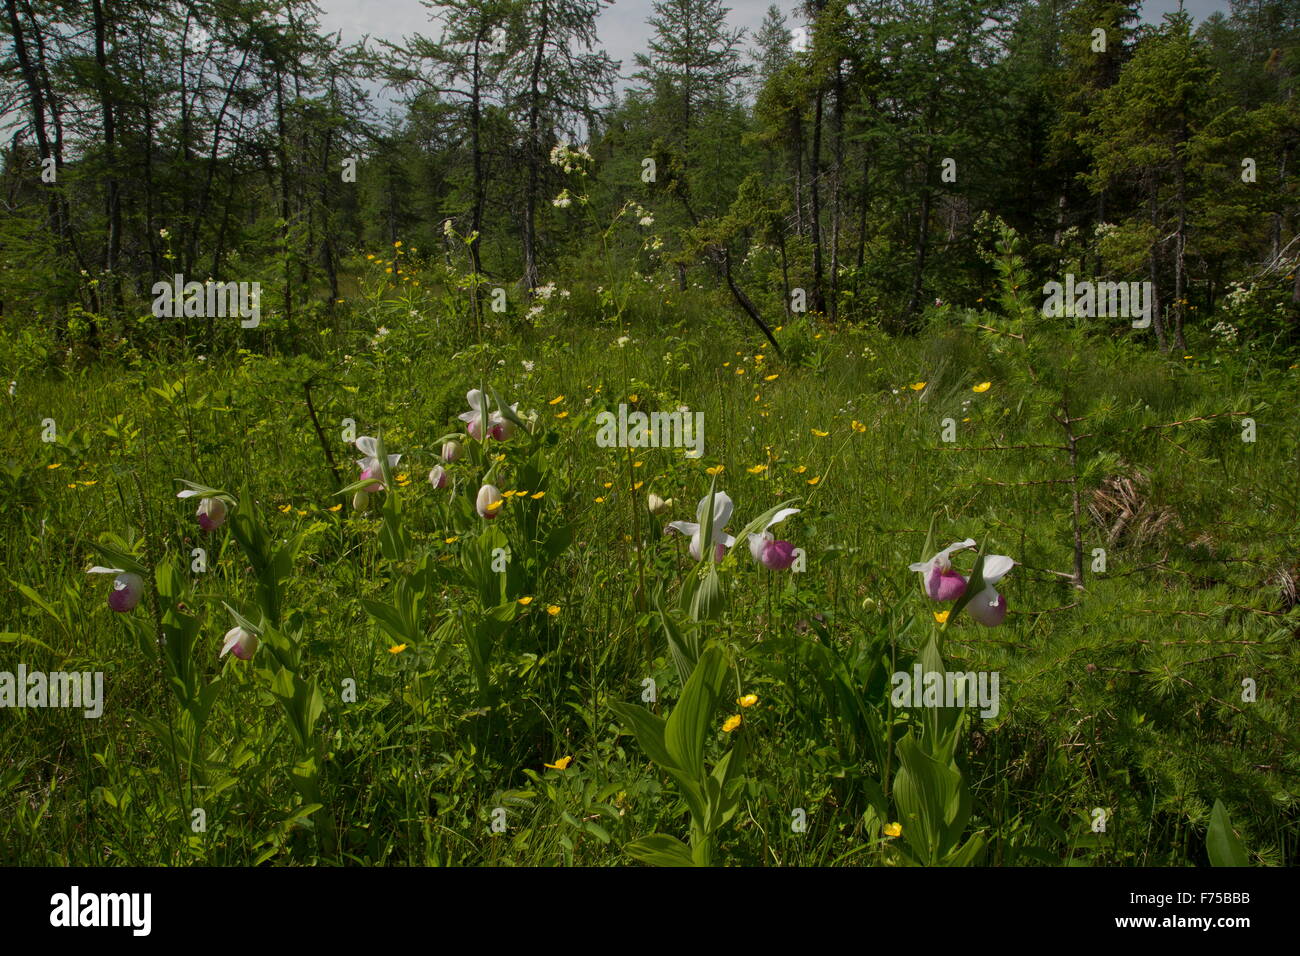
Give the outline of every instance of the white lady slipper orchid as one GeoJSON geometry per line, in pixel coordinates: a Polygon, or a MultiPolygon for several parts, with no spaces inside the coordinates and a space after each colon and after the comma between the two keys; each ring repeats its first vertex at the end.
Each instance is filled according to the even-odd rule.
{"type": "Polygon", "coordinates": [[[749,545],[752,556],[756,562],[771,570],[786,570],[793,564],[795,548],[790,542],[776,539],[769,529],[778,523],[795,514],[799,513],[799,509],[785,508],[775,513],[760,533],[750,533],[749,538],[749,545]]]}
{"type": "Polygon", "coordinates": [[[258,635],[240,626],[236,626],[224,634],[224,643],[219,658],[224,656],[228,653],[233,652],[236,658],[246,661],[251,659],[259,644],[258,635]]]}
{"type": "MultiPolygon", "coordinates": [[[[727,549],[735,543],[735,539],[723,530],[731,518],[734,511],[734,504],[726,493],[719,491],[714,496],[713,520],[712,524],[714,553],[714,559],[717,563],[722,561],[727,549]]],[[[670,522],[668,528],[679,533],[691,535],[689,551],[694,560],[699,561],[702,557],[702,537],[708,518],[709,496],[705,495],[697,505],[697,523],[678,521],[670,522]]]]}
{"type": "Polygon", "coordinates": [[[444,461],[448,463],[452,463],[458,460],[461,456],[461,446],[459,442],[452,440],[444,443],[441,450],[441,456],[444,461]]]}
{"type": "Polygon", "coordinates": [[[975,547],[976,542],[969,538],[961,542],[954,543],[928,560],[909,565],[909,570],[922,574],[926,592],[931,599],[937,601],[945,601],[956,600],[964,594],[967,582],[965,577],[953,569],[950,558],[952,552],[975,547]]]}
{"type": "Polygon", "coordinates": [[[436,465],[430,472],[428,478],[431,485],[434,489],[440,489],[445,487],[448,482],[447,472],[442,465],[436,465]]]}
{"type": "Polygon", "coordinates": [[[141,598],[144,582],[140,575],[118,568],[108,568],[96,565],[87,571],[92,574],[114,574],[113,589],[108,598],[108,604],[111,610],[120,613],[129,612],[137,606],[141,598]]]}
{"type": "MultiPolygon", "coordinates": [[[[365,491],[374,492],[386,490],[382,480],[383,472],[380,461],[377,457],[378,449],[378,443],[376,438],[369,436],[362,436],[355,439],[355,445],[366,457],[355,461],[361,468],[360,480],[374,479],[366,486],[365,491]]],[[[398,454],[387,454],[387,461],[390,471],[396,467],[402,456],[398,454]]]]}
{"type": "Polygon", "coordinates": [[[984,588],[967,603],[966,609],[977,622],[986,627],[998,626],[1004,621],[1007,611],[1007,600],[993,587],[1016,565],[1012,558],[1000,555],[986,555],[984,562],[982,575],[984,588]]]}
{"type": "Polygon", "coordinates": [[[498,515],[505,499],[494,485],[485,484],[479,490],[476,501],[476,508],[479,515],[486,520],[494,520],[498,515]]]}

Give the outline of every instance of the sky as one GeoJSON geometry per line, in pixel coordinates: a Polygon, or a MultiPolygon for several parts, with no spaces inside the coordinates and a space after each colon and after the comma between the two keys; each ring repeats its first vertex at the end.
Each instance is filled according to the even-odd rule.
{"type": "MultiPolygon", "coordinates": [[[[321,25],[328,32],[341,31],[344,42],[353,42],[368,34],[374,38],[398,41],[404,36],[431,32],[429,9],[417,0],[315,0],[322,11],[321,25]]],[[[616,0],[600,16],[598,27],[600,44],[614,59],[622,61],[622,72],[625,79],[635,68],[633,55],[644,51],[650,30],[645,23],[652,10],[652,0],[616,0]]],[[[729,20],[733,27],[744,27],[750,34],[758,28],[770,3],[775,2],[794,24],[801,21],[791,13],[800,5],[800,0],[731,0],[729,20]]],[[[1197,23],[1216,11],[1228,12],[1228,0],[1186,0],[1185,7],[1197,23]]],[[[1144,19],[1157,23],[1164,13],[1177,9],[1179,0],[1148,0],[1143,8],[1144,19]]]]}

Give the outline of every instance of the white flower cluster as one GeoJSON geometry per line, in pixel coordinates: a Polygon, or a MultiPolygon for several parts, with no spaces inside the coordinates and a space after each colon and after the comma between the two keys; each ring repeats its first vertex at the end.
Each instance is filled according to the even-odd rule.
{"type": "Polygon", "coordinates": [[[1212,328],[1210,332],[1227,344],[1235,344],[1239,331],[1237,327],[1225,322],[1219,321],[1212,328]]]}
{"type": "Polygon", "coordinates": [[[550,163],[563,169],[564,173],[572,173],[577,172],[581,175],[586,175],[586,170],[583,163],[592,163],[592,158],[585,145],[574,148],[562,142],[553,147],[550,153],[550,163]]]}

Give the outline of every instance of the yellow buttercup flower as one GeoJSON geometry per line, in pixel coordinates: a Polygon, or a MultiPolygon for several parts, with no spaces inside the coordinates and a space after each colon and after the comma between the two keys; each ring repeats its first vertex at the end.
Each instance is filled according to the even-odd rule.
{"type": "Polygon", "coordinates": [[[518,603],[523,606],[528,606],[533,600],[533,596],[526,596],[518,599],[518,603]]]}
{"type": "Polygon", "coordinates": [[[976,393],[982,393],[987,391],[991,386],[991,382],[986,381],[973,386],[971,390],[976,393]]]}
{"type": "Polygon", "coordinates": [[[925,388],[928,383],[924,381],[922,381],[910,385],[909,387],[915,391],[919,391],[925,388]]]}
{"type": "Polygon", "coordinates": [[[888,838],[896,838],[900,836],[902,832],[902,828],[900,823],[894,822],[885,825],[883,829],[883,834],[888,838]]]}
{"type": "Polygon", "coordinates": [[[828,431],[824,431],[814,428],[810,432],[816,437],[821,438],[828,437],[829,433],[828,431]]]}
{"type": "Polygon", "coordinates": [[[558,759],[553,763],[545,763],[544,767],[561,771],[567,769],[573,759],[571,755],[567,755],[558,759]]]}
{"type": "Polygon", "coordinates": [[[604,503],[606,499],[605,496],[595,497],[594,502],[597,503],[604,503]]]}
{"type": "Polygon", "coordinates": [[[644,483],[643,481],[638,481],[634,483],[633,488],[634,491],[641,489],[644,483]]]}
{"type": "Polygon", "coordinates": [[[562,419],[568,417],[569,413],[566,409],[557,413],[555,417],[558,419],[562,419]]]}
{"type": "Polygon", "coordinates": [[[949,610],[943,610],[945,611],[934,612],[933,615],[936,623],[943,624],[947,622],[949,615],[949,610]]]}
{"type": "Polygon", "coordinates": [[[866,425],[854,419],[851,424],[851,426],[854,431],[860,433],[864,433],[867,429],[866,425]]]}
{"type": "Polygon", "coordinates": [[[404,643],[392,646],[388,649],[389,653],[395,655],[400,653],[407,649],[408,645],[404,643]]]}
{"type": "Polygon", "coordinates": [[[544,497],[546,493],[545,491],[539,491],[529,496],[532,500],[538,500],[544,497]]]}
{"type": "Polygon", "coordinates": [[[722,728],[724,732],[729,733],[733,731],[741,725],[741,719],[740,715],[732,715],[723,723],[722,728]]]}
{"type": "Polygon", "coordinates": [[[770,382],[776,380],[779,376],[779,374],[775,373],[770,375],[766,376],[764,380],[770,382]]]}
{"type": "Polygon", "coordinates": [[[765,464],[759,464],[747,469],[748,473],[756,475],[765,472],[769,467],[765,464]]]}
{"type": "Polygon", "coordinates": [[[820,480],[820,476],[816,476],[807,480],[807,485],[814,486],[818,484],[820,480]]]}
{"type": "Polygon", "coordinates": [[[546,610],[549,615],[553,617],[558,615],[561,611],[560,606],[556,605],[549,605],[546,610]]]}
{"type": "Polygon", "coordinates": [[[561,394],[550,400],[549,400],[548,404],[552,405],[556,405],[564,401],[565,396],[561,394]]]}
{"type": "Polygon", "coordinates": [[[56,462],[50,464],[46,466],[48,470],[52,470],[57,469],[61,467],[61,463],[56,462]]]}
{"type": "Polygon", "coordinates": [[[485,510],[490,512],[495,511],[501,508],[505,502],[504,497],[487,505],[485,510]]]}
{"type": "Polygon", "coordinates": [[[755,705],[758,703],[758,697],[754,694],[748,694],[738,699],[737,704],[744,709],[755,705]]]}
{"type": "Polygon", "coordinates": [[[795,474],[804,474],[807,470],[807,465],[797,465],[793,470],[795,474]]]}
{"type": "Polygon", "coordinates": [[[335,505],[328,508],[327,510],[330,512],[337,512],[341,510],[343,506],[340,503],[335,505]]]}
{"type": "Polygon", "coordinates": [[[711,476],[715,476],[720,474],[725,470],[725,466],[721,465],[716,465],[706,469],[706,473],[711,476]]]}

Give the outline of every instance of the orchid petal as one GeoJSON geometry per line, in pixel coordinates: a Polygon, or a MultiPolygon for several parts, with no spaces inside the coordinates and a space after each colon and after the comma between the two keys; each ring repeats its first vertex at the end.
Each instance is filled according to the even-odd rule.
{"type": "Polygon", "coordinates": [[[995,584],[1011,571],[1016,562],[1011,558],[1001,555],[986,555],[982,573],[983,580],[986,585],[991,585],[995,584]]]}
{"type": "Polygon", "coordinates": [[[799,513],[801,509],[791,508],[787,508],[777,511],[773,517],[764,525],[764,530],[770,528],[779,523],[787,518],[799,513]]]}

